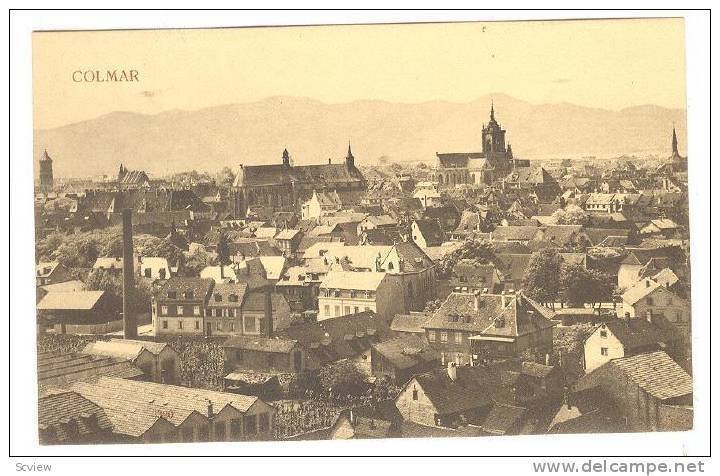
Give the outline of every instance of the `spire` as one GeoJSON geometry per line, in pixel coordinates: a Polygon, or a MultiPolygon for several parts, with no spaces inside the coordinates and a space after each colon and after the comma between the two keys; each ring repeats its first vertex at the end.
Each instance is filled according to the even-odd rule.
{"type": "Polygon", "coordinates": [[[348,141],[348,150],[347,155],[345,159],[346,166],[349,168],[353,168],[354,166],[354,157],[352,153],[351,148],[350,141],[348,141]]]}
{"type": "Polygon", "coordinates": [[[350,141],[348,141],[348,150],[346,158],[353,158],[350,141]]]}
{"type": "Polygon", "coordinates": [[[491,106],[490,117],[491,121],[495,121],[494,112],[494,103],[491,99],[491,106]]]}
{"type": "Polygon", "coordinates": [[[289,153],[286,147],[283,151],[282,155],[282,159],[283,165],[290,165],[290,162],[289,153]]]}
{"type": "Polygon", "coordinates": [[[673,124],[672,143],[672,149],[673,155],[679,155],[678,149],[678,145],[676,133],[676,130],[673,124]]]}

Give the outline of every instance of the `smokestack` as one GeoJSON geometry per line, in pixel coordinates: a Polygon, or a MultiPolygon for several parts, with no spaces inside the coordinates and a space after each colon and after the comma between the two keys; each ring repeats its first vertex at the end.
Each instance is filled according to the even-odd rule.
{"type": "Polygon", "coordinates": [[[269,285],[265,291],[265,303],[264,310],[265,318],[267,325],[267,337],[272,337],[273,335],[274,327],[272,311],[272,289],[269,285]]]}
{"type": "Polygon", "coordinates": [[[130,295],[133,291],[134,285],[134,265],[132,235],[132,209],[123,209],[122,213],[123,221],[123,324],[123,335],[125,339],[133,339],[137,338],[137,325],[135,317],[130,310],[130,295]]]}

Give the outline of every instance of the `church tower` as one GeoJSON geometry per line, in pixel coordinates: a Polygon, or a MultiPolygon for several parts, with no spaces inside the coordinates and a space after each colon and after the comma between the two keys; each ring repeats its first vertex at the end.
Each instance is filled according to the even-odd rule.
{"type": "Polygon", "coordinates": [[[284,166],[289,166],[291,165],[289,153],[287,149],[286,148],[283,150],[282,157],[282,162],[284,166]]]}
{"type": "Polygon", "coordinates": [[[353,168],[355,167],[354,162],[354,157],[352,153],[351,148],[350,141],[348,144],[348,148],[347,155],[345,159],[345,161],[347,168],[353,168]]]}
{"type": "Polygon", "coordinates": [[[680,155],[678,149],[678,144],[675,127],[673,125],[672,138],[672,157],[676,157],[680,155]]]}
{"type": "Polygon", "coordinates": [[[53,162],[46,150],[45,150],[40,160],[40,187],[42,191],[47,192],[51,191],[54,187],[53,166],[53,162]]]}
{"type": "Polygon", "coordinates": [[[494,111],[494,104],[491,103],[490,117],[490,121],[487,125],[483,127],[482,134],[482,151],[486,159],[506,159],[505,132],[498,123],[495,118],[494,111]]]}

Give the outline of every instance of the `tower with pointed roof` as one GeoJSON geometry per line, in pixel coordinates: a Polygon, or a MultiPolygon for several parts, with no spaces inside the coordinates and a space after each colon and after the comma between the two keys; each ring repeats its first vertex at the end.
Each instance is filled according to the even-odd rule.
{"type": "Polygon", "coordinates": [[[286,147],[283,151],[282,156],[282,162],[284,166],[290,166],[291,164],[289,153],[286,147]]]}
{"type": "Polygon", "coordinates": [[[45,192],[51,191],[54,187],[53,166],[53,162],[50,156],[48,154],[46,149],[44,152],[40,160],[40,188],[45,192]]]}
{"type": "Polygon", "coordinates": [[[678,143],[677,139],[676,130],[674,126],[673,125],[672,138],[672,153],[673,157],[676,157],[680,155],[678,149],[678,143]]]}
{"type": "Polygon", "coordinates": [[[505,132],[496,120],[494,112],[494,104],[491,102],[490,119],[487,125],[482,128],[482,151],[485,158],[493,160],[496,159],[506,159],[505,132]]]}
{"type": "Polygon", "coordinates": [[[347,155],[345,159],[346,166],[349,168],[354,168],[354,157],[352,153],[351,148],[350,142],[348,142],[348,148],[347,155]]]}

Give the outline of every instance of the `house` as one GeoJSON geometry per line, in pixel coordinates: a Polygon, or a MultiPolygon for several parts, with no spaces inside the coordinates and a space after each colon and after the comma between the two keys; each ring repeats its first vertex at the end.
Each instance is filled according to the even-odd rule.
{"type": "Polygon", "coordinates": [[[124,359],[132,363],[144,373],[145,378],[155,382],[172,384],[179,382],[181,369],[181,360],[178,352],[166,343],[140,340],[115,339],[108,341],[98,341],[87,344],[83,350],[83,354],[124,359]]]}
{"type": "Polygon", "coordinates": [[[284,296],[292,312],[302,312],[308,310],[318,309],[318,302],[319,290],[322,280],[329,270],[329,266],[323,269],[322,268],[306,265],[304,266],[293,266],[287,269],[275,285],[275,289],[284,296]]]}
{"type": "Polygon", "coordinates": [[[147,257],[139,256],[137,260],[137,270],[138,276],[149,279],[156,280],[164,280],[170,278],[172,275],[172,271],[167,259],[163,257],[147,257]]]}
{"type": "Polygon", "coordinates": [[[229,339],[222,344],[226,369],[241,370],[248,370],[263,373],[298,373],[304,371],[307,367],[316,368],[317,365],[307,361],[312,358],[296,340],[276,337],[254,336],[237,336],[229,339]]]}
{"type": "Polygon", "coordinates": [[[424,209],[437,206],[441,203],[441,195],[437,190],[433,189],[422,188],[417,190],[413,194],[413,198],[419,200],[422,205],[424,209]]]}
{"type": "Polygon", "coordinates": [[[422,326],[426,323],[430,316],[430,315],[424,312],[411,312],[407,314],[396,314],[393,318],[390,327],[393,332],[400,336],[407,335],[425,335],[425,330],[422,326]]]}
{"type": "Polygon", "coordinates": [[[630,248],[626,256],[621,262],[617,273],[618,279],[618,287],[622,289],[627,289],[635,284],[640,278],[644,267],[653,259],[657,259],[661,258],[668,261],[663,263],[663,267],[671,267],[673,261],[671,258],[673,254],[672,248],[630,248]]]}
{"type": "Polygon", "coordinates": [[[298,229],[283,229],[275,235],[274,240],[278,248],[282,251],[284,255],[295,253],[304,234],[298,229]]]}
{"type": "Polygon", "coordinates": [[[350,360],[359,370],[367,376],[371,376],[371,345],[394,337],[387,323],[371,310],[359,313],[313,322],[306,322],[296,323],[277,333],[278,338],[297,341],[300,346],[307,351],[308,358],[303,365],[310,370],[317,368],[310,365],[321,365],[346,359],[350,360]]]}
{"type": "Polygon", "coordinates": [[[646,225],[641,227],[639,231],[639,234],[644,237],[650,236],[654,236],[666,238],[677,238],[680,231],[679,225],[672,220],[665,218],[660,219],[656,219],[650,220],[646,225]]]}
{"type": "Polygon", "coordinates": [[[120,320],[120,305],[107,291],[75,291],[73,292],[52,292],[45,295],[37,304],[38,317],[41,327],[53,326],[56,332],[61,334],[70,333],[103,333],[115,331],[122,327],[120,320]],[[110,329],[106,327],[113,323],[119,328],[110,329]]]}
{"type": "Polygon", "coordinates": [[[388,321],[396,314],[405,310],[403,301],[399,298],[403,292],[402,288],[384,272],[329,271],[323,280],[319,289],[318,303],[319,309],[318,319],[323,320],[366,311],[372,311],[388,321]]]}
{"type": "Polygon", "coordinates": [[[470,290],[485,290],[485,292],[494,293],[496,292],[503,279],[497,268],[492,264],[485,264],[469,259],[462,259],[456,263],[452,270],[452,274],[448,284],[454,288],[466,288],[470,290]]]}
{"type": "MultiPolygon", "coordinates": [[[[97,270],[101,270],[106,272],[117,276],[121,276],[123,271],[124,265],[124,261],[122,257],[98,257],[92,267],[93,271],[97,270]]],[[[134,266],[137,268],[138,260],[137,256],[134,256],[133,259],[134,266]]]]}
{"type": "Polygon", "coordinates": [[[273,336],[275,332],[283,329],[290,325],[290,307],[282,294],[273,292],[269,287],[261,290],[253,290],[245,294],[241,309],[243,324],[242,329],[236,327],[235,335],[247,335],[254,336],[261,335],[269,337],[273,336]]]}
{"type": "Polygon", "coordinates": [[[38,303],[46,294],[52,292],[76,292],[85,290],[85,284],[79,280],[70,280],[51,284],[41,285],[36,288],[36,299],[38,303]]]}
{"type": "Polygon", "coordinates": [[[512,225],[508,226],[498,226],[491,233],[491,241],[505,241],[521,243],[527,245],[530,241],[535,240],[537,236],[541,233],[541,229],[536,226],[515,226],[512,225]]]}
{"type": "Polygon", "coordinates": [[[57,261],[52,262],[41,262],[36,265],[36,285],[39,286],[58,283],[71,280],[72,276],[69,269],[57,261]]]}
{"type": "Polygon", "coordinates": [[[604,395],[606,400],[617,407],[626,421],[628,430],[641,432],[654,431],[679,431],[692,429],[692,398],[693,386],[692,377],[664,352],[656,351],[611,360],[584,376],[573,385],[573,390],[577,392],[597,387],[604,395]]]}
{"type": "Polygon", "coordinates": [[[411,226],[411,236],[414,243],[422,249],[439,246],[446,240],[439,221],[431,219],[417,219],[412,221],[411,226]]]}
{"type": "Polygon", "coordinates": [[[429,207],[424,210],[422,217],[424,219],[434,220],[439,222],[443,232],[449,233],[456,229],[459,224],[460,224],[461,214],[456,206],[452,204],[430,207],[429,207]]]}
{"type": "Polygon", "coordinates": [[[654,322],[650,322],[644,319],[613,319],[597,326],[584,341],[584,367],[586,372],[590,372],[611,360],[654,350],[669,350],[679,339],[668,326],[660,322],[659,318],[654,322]]]}
{"type": "Polygon", "coordinates": [[[73,385],[72,390],[102,409],[113,426],[113,434],[127,442],[148,443],[265,440],[273,439],[275,408],[256,397],[231,393],[114,378],[104,377],[93,383],[79,382],[73,385]]]}
{"type": "Polygon", "coordinates": [[[301,219],[317,218],[336,212],[342,209],[342,202],[340,197],[336,191],[331,192],[317,191],[313,190],[312,197],[301,205],[301,219]]]}
{"type": "Polygon", "coordinates": [[[39,439],[40,445],[71,444],[98,444],[115,442],[115,438],[112,432],[112,425],[103,409],[74,391],[55,391],[41,395],[38,399],[38,419],[39,439]]]}
{"type": "Polygon", "coordinates": [[[608,400],[599,388],[595,387],[576,392],[566,391],[562,401],[556,403],[555,408],[548,413],[547,433],[554,434],[621,433],[627,431],[627,426],[624,418],[618,408],[608,400]]]}
{"type": "Polygon", "coordinates": [[[365,232],[372,230],[385,230],[397,228],[398,224],[395,219],[388,215],[384,214],[385,215],[369,215],[357,225],[357,232],[358,236],[365,232]]]}
{"type": "Polygon", "coordinates": [[[552,349],[553,312],[533,301],[521,293],[514,295],[501,295],[485,294],[479,291],[470,292],[454,291],[423,326],[426,330],[426,337],[431,346],[442,355],[444,361],[454,361],[460,364],[471,363],[477,361],[517,357],[529,353],[543,359],[552,349]]]}
{"type": "Polygon", "coordinates": [[[485,380],[487,372],[483,367],[458,366],[453,362],[446,367],[417,375],[408,381],[395,399],[395,404],[404,420],[431,427],[456,427],[469,423],[480,424],[494,403],[485,380]]]}
{"type": "Polygon", "coordinates": [[[152,323],[156,336],[170,334],[203,335],[205,331],[203,325],[206,309],[214,283],[213,279],[179,277],[172,277],[165,282],[158,292],[154,294],[152,302],[152,323]]]}
{"type": "Polygon", "coordinates": [[[242,332],[243,324],[242,306],[248,289],[248,283],[231,283],[217,282],[214,286],[206,307],[205,322],[206,333],[209,328],[209,335],[235,335],[242,332]]]}
{"type": "Polygon", "coordinates": [[[691,331],[691,309],[689,301],[679,296],[669,289],[669,285],[663,285],[649,278],[645,278],[627,290],[622,296],[623,312],[626,317],[652,320],[656,316],[662,317],[689,336],[691,331]]]}
{"type": "Polygon", "coordinates": [[[425,372],[440,364],[440,355],[430,347],[424,336],[420,335],[407,335],[373,344],[371,351],[371,364],[372,374],[377,377],[386,377],[399,384],[407,382],[413,375],[425,372]]]}

